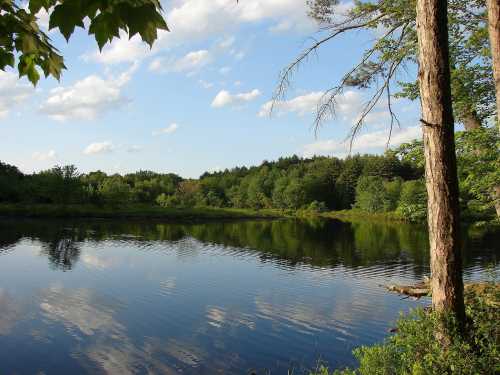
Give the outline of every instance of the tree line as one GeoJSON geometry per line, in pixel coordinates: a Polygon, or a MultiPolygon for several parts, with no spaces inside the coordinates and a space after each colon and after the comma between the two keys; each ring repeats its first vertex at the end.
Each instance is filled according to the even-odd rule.
{"type": "MultiPolygon", "coordinates": [[[[316,211],[356,209],[370,213],[395,212],[402,218],[412,221],[426,220],[427,198],[424,177],[424,158],[422,141],[415,140],[379,155],[353,155],[344,159],[320,156],[305,158],[294,156],[281,158],[276,161],[265,161],[259,166],[234,168],[215,172],[206,172],[197,179],[185,179],[173,173],[164,174],[147,171],[141,171],[124,175],[116,174],[109,175],[101,171],[80,174],[75,166],[56,166],[51,169],[31,174],[23,174],[18,168],[0,162],[0,202],[7,203],[42,204],[85,204],[115,206],[134,204],[159,205],[166,208],[183,208],[202,207],[301,210],[316,211]]],[[[491,151],[499,148],[500,137],[494,128],[481,128],[470,131],[456,133],[462,210],[476,216],[493,216],[495,199],[491,194],[490,187],[500,183],[500,154],[491,151]]]]}

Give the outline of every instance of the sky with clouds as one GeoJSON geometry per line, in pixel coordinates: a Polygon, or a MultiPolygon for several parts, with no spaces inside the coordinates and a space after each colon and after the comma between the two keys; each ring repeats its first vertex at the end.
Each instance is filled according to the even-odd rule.
{"type": "MultiPolygon", "coordinates": [[[[252,165],[294,154],[302,156],[323,155],[346,156],[349,147],[345,140],[365,101],[367,93],[349,90],[339,98],[336,117],[315,133],[312,127],[316,106],[324,91],[335,84],[345,71],[355,63],[374,36],[363,32],[344,37],[325,47],[298,70],[286,98],[275,106],[273,115],[269,116],[272,95],[280,72],[316,35],[318,28],[307,16],[306,0],[247,0],[237,3],[233,0],[172,0],[162,2],[171,32],[162,32],[152,49],[135,37],[130,40],[125,36],[99,51],[95,42],[82,30],[77,31],[68,44],[55,31],[49,34],[65,57],[67,68],[60,82],[50,79],[40,82],[35,89],[24,79],[18,80],[15,71],[0,72],[0,137],[2,141],[0,160],[19,166],[25,173],[46,169],[56,164],[74,164],[83,172],[100,169],[109,173],[125,173],[141,169],[177,173],[184,177],[197,177],[205,171],[244,165],[252,165]]],[[[379,106],[367,119],[366,126],[353,145],[353,152],[382,152],[386,146],[390,119],[386,108],[379,106]]],[[[421,136],[418,121],[418,104],[399,100],[394,105],[402,124],[391,136],[392,146],[421,136]]],[[[48,14],[40,14],[42,26],[47,28],[48,14]]],[[[347,9],[351,3],[343,2],[338,9],[347,9]]]]}

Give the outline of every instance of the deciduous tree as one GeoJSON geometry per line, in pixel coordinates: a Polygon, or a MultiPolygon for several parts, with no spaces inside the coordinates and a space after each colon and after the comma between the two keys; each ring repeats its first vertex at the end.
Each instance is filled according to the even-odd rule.
{"type": "Polygon", "coordinates": [[[114,38],[120,36],[120,32],[125,32],[130,38],[137,34],[147,43],[151,46],[158,36],[158,30],[168,30],[167,25],[163,17],[160,1],[156,0],[116,0],[110,1],[88,0],[29,0],[26,5],[20,1],[4,0],[0,2],[0,69],[5,70],[8,66],[15,67],[17,60],[17,69],[20,76],[26,76],[35,85],[39,79],[38,67],[42,70],[45,76],[52,76],[59,80],[62,71],[65,67],[63,57],[55,47],[47,34],[42,30],[38,14],[42,9],[50,13],[49,29],[57,29],[68,41],[76,27],[88,28],[88,33],[93,35],[100,49],[114,38]],[[88,24],[83,20],[89,20],[88,24]]]}

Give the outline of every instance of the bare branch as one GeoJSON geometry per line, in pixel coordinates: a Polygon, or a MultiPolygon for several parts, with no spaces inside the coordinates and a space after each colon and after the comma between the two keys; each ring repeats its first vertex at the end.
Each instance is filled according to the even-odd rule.
{"type": "Polygon", "coordinates": [[[286,92],[289,86],[291,77],[303,61],[304,61],[323,44],[346,32],[351,30],[362,29],[371,25],[383,18],[385,15],[378,15],[378,16],[362,23],[352,24],[352,19],[349,24],[343,25],[336,27],[332,33],[326,37],[316,42],[305,50],[287,67],[283,71],[280,76],[279,82],[272,99],[271,113],[273,112],[277,102],[284,98],[286,92]]]}

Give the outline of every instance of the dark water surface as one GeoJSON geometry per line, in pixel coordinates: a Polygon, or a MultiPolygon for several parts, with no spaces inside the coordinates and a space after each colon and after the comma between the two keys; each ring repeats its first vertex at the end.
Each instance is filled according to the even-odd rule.
{"type": "MultiPolygon", "coordinates": [[[[384,338],[401,310],[405,311],[429,301],[413,302],[385,292],[378,284],[414,282],[429,273],[427,234],[424,227],[391,223],[281,220],[225,222],[186,225],[151,222],[77,221],[0,221],[0,374],[248,374],[253,368],[259,374],[286,374],[292,367],[297,375],[313,367],[320,357],[334,367],[353,365],[352,348],[384,338]]],[[[488,279],[486,268],[500,256],[500,233],[485,235],[464,229],[464,269],[466,279],[488,279]]]]}

